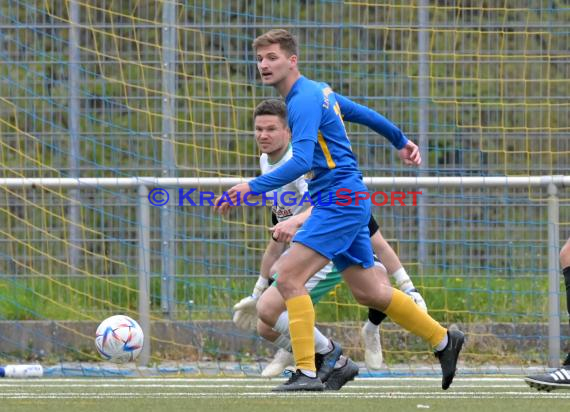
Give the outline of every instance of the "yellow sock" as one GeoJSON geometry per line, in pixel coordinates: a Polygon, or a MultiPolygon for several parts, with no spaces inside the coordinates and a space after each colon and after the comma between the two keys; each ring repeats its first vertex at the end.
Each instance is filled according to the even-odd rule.
{"type": "Polygon", "coordinates": [[[289,299],[285,302],[288,311],[291,342],[297,370],[298,369],[316,371],[314,352],[314,336],[315,314],[312,302],[309,295],[301,295],[289,299]]]}
{"type": "Polygon", "coordinates": [[[447,330],[443,327],[426,313],[419,308],[411,298],[404,293],[397,289],[393,289],[393,294],[391,302],[388,307],[384,312],[391,319],[396,323],[405,329],[426,340],[434,347],[438,345],[445,337],[447,330]]]}

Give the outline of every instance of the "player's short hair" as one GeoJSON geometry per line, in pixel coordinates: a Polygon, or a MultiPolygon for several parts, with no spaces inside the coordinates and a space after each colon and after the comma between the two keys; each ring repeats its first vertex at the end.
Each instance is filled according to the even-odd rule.
{"type": "Polygon", "coordinates": [[[282,100],[278,99],[269,99],[263,101],[255,108],[254,113],[254,120],[257,116],[266,115],[271,115],[278,116],[283,122],[286,127],[287,125],[287,109],[285,104],[282,100]]]}
{"type": "Polygon", "coordinates": [[[279,44],[281,49],[288,54],[288,56],[294,55],[298,55],[298,44],[296,38],[290,33],[286,30],[282,29],[273,29],[261,35],[254,40],[252,44],[253,49],[256,50],[260,47],[264,47],[273,44],[279,44]]]}

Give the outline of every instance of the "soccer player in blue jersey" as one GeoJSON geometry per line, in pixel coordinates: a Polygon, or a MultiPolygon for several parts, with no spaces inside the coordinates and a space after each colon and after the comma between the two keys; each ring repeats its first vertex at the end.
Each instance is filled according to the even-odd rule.
{"type": "MultiPolygon", "coordinates": [[[[262,372],[262,376],[271,377],[280,375],[287,366],[294,365],[285,302],[276,288],[268,288],[270,281],[271,267],[286,250],[295,233],[310,214],[310,203],[300,201],[309,194],[305,179],[303,175],[296,180],[278,189],[280,195],[287,194],[287,201],[281,195],[274,199],[272,209],[272,236],[263,255],[260,267],[260,275],[250,296],[243,298],[234,307],[234,323],[239,327],[246,330],[256,328],[259,334],[280,348],[274,359],[262,372]]],[[[255,137],[259,149],[262,153],[260,157],[260,167],[263,174],[269,173],[288,161],[293,156],[287,119],[287,108],[283,100],[269,99],[260,103],[254,111],[255,137]]],[[[389,273],[394,279],[398,288],[411,296],[422,309],[427,311],[426,305],[394,251],[383,237],[375,220],[371,215],[368,226],[373,249],[382,262],[375,263],[384,283],[390,283],[385,272],[389,273]]],[[[365,364],[370,369],[380,369],[382,365],[382,356],[379,331],[379,325],[387,315],[374,309],[368,309],[368,319],[361,331],[365,347],[365,364]]],[[[304,285],[314,305],[342,281],[342,275],[330,264],[323,268],[304,285]]],[[[339,389],[358,372],[358,367],[344,356],[335,366],[332,374],[329,368],[318,368],[318,374],[327,389],[339,389]]],[[[333,342],[315,328],[315,352],[318,365],[337,355],[342,349],[340,344],[333,342]]]]}
{"type": "Polygon", "coordinates": [[[397,148],[401,159],[407,164],[419,166],[421,159],[418,148],[395,126],[379,114],[336,93],[326,84],[313,81],[301,75],[297,66],[297,43],[295,38],[286,30],[271,30],[253,41],[258,67],[263,83],[272,86],[285,98],[292,137],[293,157],[279,168],[245,183],[238,184],[227,191],[229,200],[235,205],[240,195],[252,191],[259,193],[268,192],[294,180],[304,174],[309,174],[308,188],[315,205],[311,215],[294,237],[292,247],[275,264],[278,289],[285,301],[289,316],[289,326],[296,367],[296,371],[288,381],[273,390],[280,391],[319,391],[325,388],[316,374],[314,351],[314,333],[315,315],[311,300],[304,287],[307,280],[332,260],[359,303],[379,310],[405,329],[423,338],[431,344],[442,367],[442,389],[448,389],[455,375],[457,360],[465,337],[460,331],[448,331],[418,307],[405,293],[381,283],[375,270],[368,228],[371,203],[344,127],[343,119],[364,124],[385,137],[397,148]]]}

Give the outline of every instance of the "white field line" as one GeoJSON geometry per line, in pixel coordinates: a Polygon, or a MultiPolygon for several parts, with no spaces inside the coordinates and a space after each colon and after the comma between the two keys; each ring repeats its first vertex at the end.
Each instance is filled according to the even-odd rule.
{"type": "MultiPolygon", "coordinates": [[[[115,378],[55,378],[15,379],[1,378],[0,382],[19,382],[29,384],[40,384],[44,382],[144,382],[211,382],[215,383],[224,382],[233,382],[237,383],[250,382],[278,382],[286,379],[282,377],[270,379],[260,378],[243,378],[239,377],[233,378],[188,378],[166,377],[132,378],[124,377],[119,377],[115,378]]],[[[403,377],[394,376],[378,378],[379,377],[356,378],[356,382],[388,382],[392,381],[411,382],[440,382],[442,377],[403,377]]],[[[454,381],[459,382],[519,382],[523,380],[524,376],[518,377],[467,377],[457,376],[454,381]]]]}
{"type": "MultiPolygon", "coordinates": [[[[27,385],[27,383],[0,384],[0,388],[14,388],[29,387],[38,389],[45,388],[180,388],[178,389],[186,388],[190,389],[199,388],[210,388],[214,389],[221,388],[272,388],[276,386],[276,383],[269,384],[265,383],[257,385],[244,385],[241,381],[234,384],[220,384],[216,383],[204,384],[182,384],[173,384],[169,383],[161,384],[157,383],[147,384],[118,382],[112,383],[98,383],[46,383],[39,385],[27,385]]],[[[344,387],[342,391],[357,389],[419,389],[424,388],[428,389],[439,388],[440,385],[410,385],[373,385],[357,383],[351,383],[344,387]]],[[[454,383],[453,388],[518,388],[529,388],[526,384],[483,385],[471,384],[464,385],[454,383]]]]}
{"type": "Polygon", "coordinates": [[[558,391],[549,393],[539,392],[527,387],[522,381],[522,377],[457,377],[450,391],[444,392],[439,389],[440,377],[411,377],[361,378],[346,386],[341,392],[299,393],[271,393],[269,389],[285,379],[281,378],[270,380],[259,378],[162,378],[64,378],[24,380],[18,379],[0,379],[0,399],[119,399],[132,397],[165,399],[170,398],[205,398],[209,399],[222,398],[245,399],[298,397],[311,398],[323,397],[327,398],[404,399],[417,398],[419,402],[424,399],[570,399],[570,392],[558,391]],[[239,389],[240,392],[219,393],[219,388],[239,389]],[[44,388],[52,393],[37,393],[44,388]],[[120,389],[109,392],[108,388],[120,389]],[[146,390],[157,387],[158,391],[146,390]],[[76,388],[80,390],[76,392],[71,389],[76,388]],[[492,389],[504,389],[499,392],[492,389]]]}
{"type": "MultiPolygon", "coordinates": [[[[357,397],[368,399],[410,399],[411,395],[423,399],[522,399],[570,399],[570,394],[554,393],[539,393],[533,392],[525,393],[510,391],[503,392],[447,392],[439,394],[419,392],[385,393],[373,394],[366,392],[360,394],[335,392],[305,393],[284,394],[263,392],[227,393],[223,394],[219,393],[156,392],[135,394],[137,397],[148,398],[231,398],[255,399],[264,398],[296,398],[300,397],[307,398],[353,398],[357,397]]],[[[134,394],[130,392],[89,393],[85,392],[63,392],[65,393],[41,394],[19,393],[0,394],[0,399],[113,399],[132,398],[134,394]]]]}

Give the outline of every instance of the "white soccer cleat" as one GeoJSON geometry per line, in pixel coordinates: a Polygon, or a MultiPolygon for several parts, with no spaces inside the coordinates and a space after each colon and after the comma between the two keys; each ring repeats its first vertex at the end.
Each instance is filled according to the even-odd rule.
{"type": "Polygon", "coordinates": [[[262,370],[261,375],[262,377],[269,378],[280,376],[287,367],[295,365],[293,354],[288,351],[284,349],[279,349],[276,353],[273,360],[262,370]]]}
{"type": "Polygon", "coordinates": [[[383,360],[382,349],[381,345],[380,338],[379,328],[376,328],[374,332],[369,332],[364,326],[361,330],[361,337],[365,347],[365,364],[367,368],[373,370],[377,370],[382,369],[382,364],[383,360]]]}

